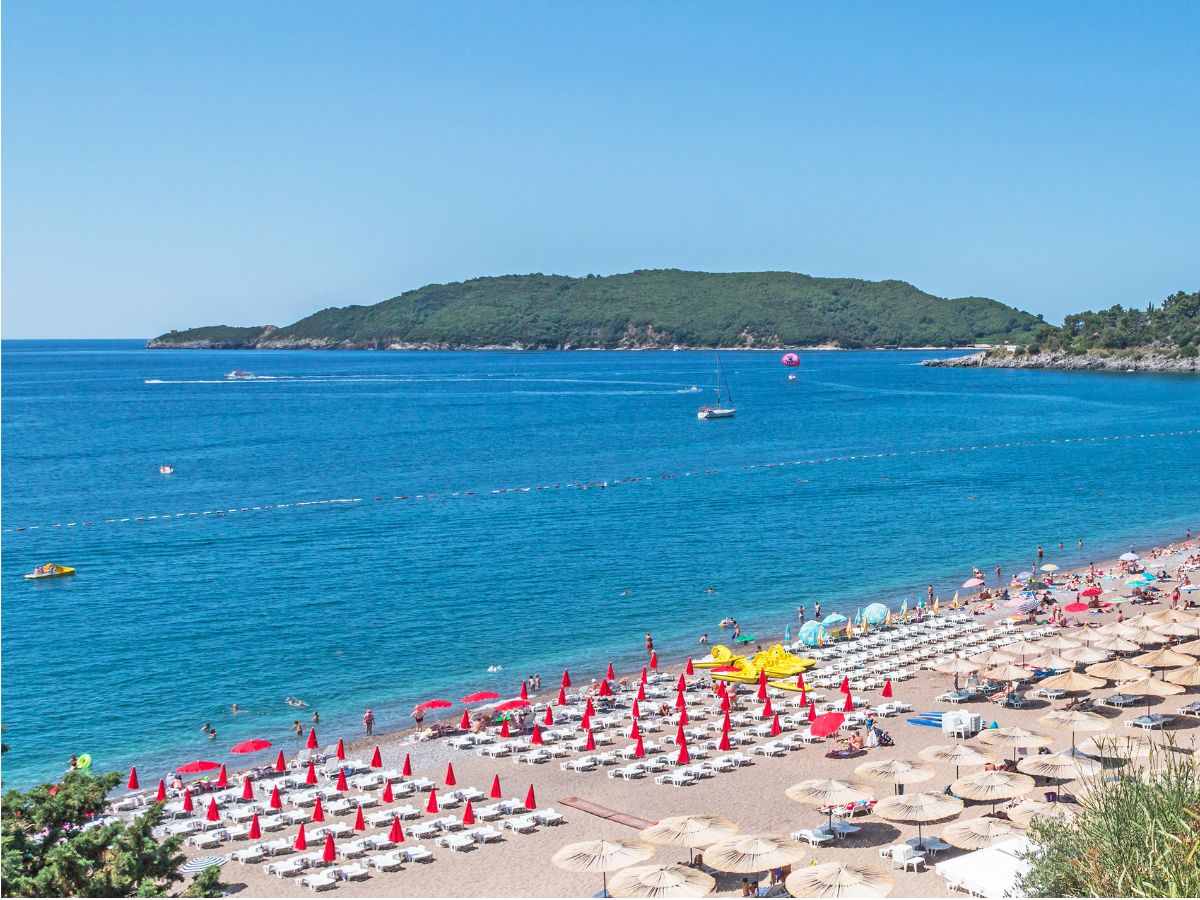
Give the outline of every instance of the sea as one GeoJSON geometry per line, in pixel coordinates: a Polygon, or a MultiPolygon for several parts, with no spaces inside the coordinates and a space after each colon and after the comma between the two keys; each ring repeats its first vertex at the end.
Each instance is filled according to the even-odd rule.
{"type": "Polygon", "coordinates": [[[713,352],[305,352],[144,350],[141,341],[7,341],[3,343],[2,671],[5,786],[21,788],[60,775],[70,754],[92,754],[94,771],[138,769],[145,781],[197,757],[238,763],[227,748],[252,736],[287,745],[295,696],[320,712],[322,742],[359,733],[364,709],[373,708],[379,730],[408,726],[414,702],[458,699],[477,690],[512,696],[530,673],[555,686],[564,667],[577,679],[642,666],[647,631],[664,658],[703,653],[698,638],[728,639],[718,622],[731,615],[747,634],[776,635],[796,623],[796,606],[848,613],[869,602],[911,605],[931,585],[947,601],[977,565],[990,575],[1028,568],[1040,544],[1047,560],[1068,568],[1200,529],[1200,384],[1194,376],[931,368],[918,365],[940,351],[802,352],[794,370],[775,352],[723,352],[736,418],[700,422],[696,408],[715,399],[713,352]],[[76,567],[74,577],[34,583],[22,576],[46,561],[76,567]],[[236,368],[255,373],[242,381],[223,377],[236,368]]]}

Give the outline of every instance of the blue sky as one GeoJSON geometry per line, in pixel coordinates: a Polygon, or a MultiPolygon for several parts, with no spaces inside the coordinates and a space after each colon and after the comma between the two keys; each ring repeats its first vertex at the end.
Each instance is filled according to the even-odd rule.
{"type": "Polygon", "coordinates": [[[782,4],[626,3],[81,3],[11,0],[3,6],[3,328],[7,337],[141,337],[200,324],[285,324],[325,306],[375,302],[432,281],[534,271],[581,275],[666,267],[727,271],[774,269],[821,275],[904,279],[937,295],[988,295],[1057,320],[1066,312],[1120,302],[1139,305],[1200,284],[1200,3],[782,4]]]}

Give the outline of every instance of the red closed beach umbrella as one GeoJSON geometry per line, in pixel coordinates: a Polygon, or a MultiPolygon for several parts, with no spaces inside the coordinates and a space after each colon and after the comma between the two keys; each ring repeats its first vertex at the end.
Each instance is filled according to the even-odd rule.
{"type": "Polygon", "coordinates": [[[272,743],[269,741],[258,739],[254,739],[241,742],[235,745],[231,748],[231,752],[237,754],[243,754],[260,752],[271,747],[272,743]]]}
{"type": "Polygon", "coordinates": [[[402,776],[411,777],[413,773],[410,756],[407,752],[406,754],[402,768],[402,776]]]}
{"type": "Polygon", "coordinates": [[[299,851],[303,851],[307,849],[307,842],[305,832],[304,824],[301,822],[298,833],[293,845],[295,850],[299,851]]]}
{"type": "Polygon", "coordinates": [[[317,775],[315,769],[315,764],[311,761],[309,761],[305,782],[310,785],[314,785],[318,783],[317,775]]]}
{"type": "Polygon", "coordinates": [[[682,693],[677,693],[677,697],[674,705],[677,709],[681,709],[686,707],[686,696],[682,693]]]}
{"type": "Polygon", "coordinates": [[[194,809],[194,803],[189,789],[185,787],[182,804],[182,809],[186,812],[192,812],[194,809]]]}
{"type": "Polygon", "coordinates": [[[591,714],[585,714],[582,718],[579,725],[579,730],[586,731],[591,729],[591,714]]]}
{"type": "Polygon", "coordinates": [[[767,698],[761,713],[762,718],[769,718],[774,715],[774,712],[770,698],[767,698]]]}
{"type": "Polygon", "coordinates": [[[561,680],[561,687],[564,688],[571,687],[571,681],[568,669],[567,671],[565,668],[561,680]]]}
{"type": "Polygon", "coordinates": [[[494,777],[489,795],[493,799],[501,799],[503,795],[501,790],[500,781],[497,773],[494,777]]]}
{"type": "Polygon", "coordinates": [[[640,732],[639,725],[637,719],[634,719],[630,732],[629,737],[630,740],[636,740],[640,736],[640,732]]]}
{"type": "Polygon", "coordinates": [[[464,826],[467,826],[475,824],[475,817],[471,801],[468,799],[464,808],[461,821],[464,826]]]}
{"type": "Polygon", "coordinates": [[[135,790],[139,789],[136,767],[131,767],[131,768],[127,784],[127,788],[131,790],[135,790]]]}
{"type": "Polygon", "coordinates": [[[249,840],[257,840],[261,839],[262,834],[258,816],[255,812],[252,817],[248,835],[249,840]]]}
{"type": "Polygon", "coordinates": [[[593,732],[589,728],[586,733],[586,737],[585,750],[590,752],[595,750],[596,746],[593,732]]]}
{"type": "Polygon", "coordinates": [[[612,662],[610,661],[607,668],[606,673],[606,679],[611,680],[615,680],[615,674],[612,662]]]}
{"type": "Polygon", "coordinates": [[[658,667],[658,658],[656,652],[652,652],[649,666],[652,671],[657,671],[658,667]]]}
{"type": "Polygon", "coordinates": [[[602,679],[598,692],[598,696],[603,697],[608,697],[614,695],[607,679],[602,679]]]}
{"type": "Polygon", "coordinates": [[[567,701],[565,692],[565,688],[560,687],[560,690],[557,697],[556,702],[557,706],[562,706],[566,705],[567,701]]]}
{"type": "Polygon", "coordinates": [[[728,731],[723,731],[719,740],[718,749],[724,752],[730,751],[731,747],[728,734],[728,731]]]}
{"type": "Polygon", "coordinates": [[[807,716],[809,723],[815,722],[818,717],[815,708],[815,702],[811,701],[809,703],[807,716]]]}
{"type": "Polygon", "coordinates": [[[731,708],[730,700],[727,693],[722,696],[720,704],[720,709],[724,712],[729,712],[731,708]]]}
{"type": "Polygon", "coordinates": [[[683,674],[681,674],[678,679],[677,684],[677,691],[681,693],[685,691],[687,686],[685,678],[683,674]]]}
{"type": "Polygon", "coordinates": [[[255,796],[252,779],[249,776],[245,777],[243,782],[242,799],[247,800],[253,800],[255,796]]]}
{"type": "Polygon", "coordinates": [[[808,703],[807,692],[805,687],[802,687],[801,690],[800,702],[800,706],[806,706],[808,703]]]}
{"type": "Polygon", "coordinates": [[[804,680],[804,676],[803,671],[797,675],[796,683],[796,687],[801,690],[802,694],[806,690],[806,686],[804,680]]]}
{"type": "Polygon", "coordinates": [[[686,741],[686,737],[682,723],[677,726],[677,730],[675,736],[675,743],[678,745],[683,745],[686,741]]]}
{"type": "Polygon", "coordinates": [[[274,767],[276,772],[282,772],[286,771],[286,763],[284,753],[281,748],[277,756],[276,762],[274,767]]]}
{"type": "Polygon", "coordinates": [[[843,694],[848,694],[850,690],[848,676],[844,676],[840,685],[839,689],[843,694]]]}
{"type": "Polygon", "coordinates": [[[509,737],[511,733],[510,730],[509,721],[506,717],[502,722],[500,733],[500,737],[509,737]]]}
{"type": "Polygon", "coordinates": [[[336,849],[334,839],[332,834],[326,834],[322,856],[322,860],[327,863],[331,863],[335,861],[336,857],[336,849]]]}
{"type": "Polygon", "coordinates": [[[756,696],[758,700],[763,701],[769,699],[765,682],[760,682],[758,687],[756,696]]]}
{"type": "Polygon", "coordinates": [[[278,810],[282,809],[282,803],[278,786],[273,786],[272,789],[269,801],[269,806],[271,809],[278,810]]]}
{"type": "Polygon", "coordinates": [[[459,726],[460,730],[468,730],[470,727],[470,716],[468,711],[464,709],[459,726]]]}
{"type": "Polygon", "coordinates": [[[325,817],[323,807],[322,799],[318,796],[316,800],[311,818],[312,822],[316,823],[325,822],[325,817]]]}
{"type": "Polygon", "coordinates": [[[362,807],[360,805],[357,809],[354,825],[354,830],[359,831],[364,831],[366,827],[365,819],[362,807]]]}
{"type": "Polygon", "coordinates": [[[640,702],[636,698],[633,702],[631,709],[631,714],[634,719],[640,718],[640,702]]]}
{"type": "Polygon", "coordinates": [[[210,802],[207,809],[206,817],[207,821],[214,822],[220,822],[220,815],[218,806],[215,797],[210,799],[210,802]]]}
{"type": "Polygon", "coordinates": [[[778,715],[774,715],[772,722],[771,733],[772,736],[778,736],[782,730],[778,715]]]}
{"type": "Polygon", "coordinates": [[[730,714],[727,710],[723,715],[721,726],[721,730],[725,732],[729,731],[731,727],[731,721],[730,714]]]}
{"type": "Polygon", "coordinates": [[[533,727],[531,738],[531,744],[536,745],[542,745],[544,742],[541,731],[536,722],[533,727]]]}
{"type": "Polygon", "coordinates": [[[635,699],[639,701],[644,701],[646,698],[645,688],[645,684],[639,684],[637,693],[635,699]]]}
{"type": "Polygon", "coordinates": [[[885,681],[885,684],[882,690],[882,698],[891,698],[893,694],[892,682],[890,678],[885,681]]]}
{"type": "Polygon", "coordinates": [[[692,658],[689,658],[686,665],[685,670],[685,674],[689,676],[694,676],[695,672],[694,666],[692,658]]]}
{"type": "Polygon", "coordinates": [[[445,784],[448,786],[456,786],[456,779],[452,763],[448,763],[445,778],[445,784]]]}
{"type": "Polygon", "coordinates": [[[679,723],[686,726],[689,722],[689,717],[688,712],[686,708],[681,708],[679,716],[679,723]]]}
{"type": "Polygon", "coordinates": [[[552,726],[554,722],[552,707],[548,706],[547,705],[544,716],[543,721],[546,726],[552,726]]]}
{"type": "Polygon", "coordinates": [[[197,773],[215,770],[220,768],[220,764],[215,762],[203,760],[197,760],[179,766],[176,771],[187,774],[197,773]]]}
{"type": "Polygon", "coordinates": [[[336,787],[338,791],[344,792],[348,790],[348,784],[344,769],[339,768],[337,781],[336,783],[336,787]]]}
{"type": "Polygon", "coordinates": [[[677,758],[677,763],[681,765],[685,765],[690,763],[690,755],[688,751],[688,747],[686,741],[680,744],[679,751],[677,758]]]}
{"type": "Polygon", "coordinates": [[[382,760],[380,747],[376,745],[369,765],[373,768],[380,768],[382,765],[382,760]]]}
{"type": "Polygon", "coordinates": [[[846,694],[845,697],[843,712],[853,712],[855,707],[854,706],[853,699],[850,694],[846,694]]]}
{"type": "Polygon", "coordinates": [[[335,755],[338,760],[341,761],[345,760],[346,756],[343,739],[339,739],[336,748],[335,755]]]}
{"type": "Polygon", "coordinates": [[[164,779],[160,779],[155,799],[156,802],[165,802],[167,795],[167,793],[164,779]]]}
{"type": "Polygon", "coordinates": [[[585,715],[590,717],[595,714],[595,710],[593,702],[591,697],[588,697],[586,701],[585,708],[585,715]]]}
{"type": "Polygon", "coordinates": [[[648,672],[647,667],[643,666],[641,672],[639,680],[640,684],[645,685],[648,681],[648,672]]]}
{"type": "Polygon", "coordinates": [[[385,781],[385,785],[382,792],[381,799],[383,803],[388,804],[394,802],[394,794],[391,782],[389,781],[385,781]]]}
{"type": "Polygon", "coordinates": [[[306,744],[307,749],[316,749],[319,747],[315,727],[310,728],[306,744]]]}
{"type": "Polygon", "coordinates": [[[439,812],[439,808],[436,796],[436,790],[431,788],[428,803],[427,801],[426,811],[432,814],[439,812]]]}
{"type": "Polygon", "coordinates": [[[528,699],[527,683],[522,681],[521,687],[519,693],[519,698],[526,700],[528,699]]]}
{"type": "Polygon", "coordinates": [[[645,752],[643,739],[640,735],[636,738],[636,742],[633,754],[635,758],[644,758],[645,752]]]}
{"type": "Polygon", "coordinates": [[[390,842],[397,844],[404,842],[404,836],[402,824],[397,816],[393,816],[393,820],[389,832],[388,838],[390,842]]]}
{"type": "Polygon", "coordinates": [[[536,802],[533,784],[530,784],[525,800],[525,808],[529,811],[536,810],[536,802]]]}
{"type": "Polygon", "coordinates": [[[224,789],[228,787],[228,783],[226,767],[225,765],[221,765],[219,774],[216,785],[219,789],[224,789]]]}

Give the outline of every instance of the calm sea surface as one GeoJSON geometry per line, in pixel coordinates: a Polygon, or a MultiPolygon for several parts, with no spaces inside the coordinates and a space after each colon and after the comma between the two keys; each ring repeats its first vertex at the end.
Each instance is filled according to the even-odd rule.
{"type": "Polygon", "coordinates": [[[788,382],[777,353],[724,354],[738,414],[732,421],[698,422],[699,395],[679,391],[714,382],[712,353],[145,352],[137,342],[4,342],[3,352],[3,661],[4,783],[16,787],[59,774],[69,754],[91,752],[100,771],[138,763],[146,779],[194,757],[222,759],[233,742],[254,736],[282,742],[293,716],[283,698],[300,696],[322,712],[323,739],[355,732],[364,707],[373,706],[381,727],[400,726],[414,701],[492,689],[509,696],[532,671],[554,682],[564,665],[588,675],[587,662],[640,663],[643,631],[667,654],[686,652],[731,614],[749,631],[780,631],[800,602],[851,611],[863,601],[914,599],[929,581],[948,594],[978,566],[1025,567],[1039,542],[1063,566],[1200,526],[1200,435],[1046,444],[1045,439],[1169,433],[1200,427],[1200,381],[1188,376],[921,369],[919,352],[805,353],[797,382],[788,382]],[[75,578],[33,584],[20,576],[47,560],[78,567],[75,578]],[[899,455],[772,467],[763,464],[879,454],[899,455]],[[269,377],[234,383],[221,376],[235,367],[269,377]],[[333,498],[361,502],[252,509],[333,498]],[[1011,446],[942,453],[910,452],[996,444],[1011,446]],[[215,746],[199,733],[204,721],[220,729],[215,746]]]}

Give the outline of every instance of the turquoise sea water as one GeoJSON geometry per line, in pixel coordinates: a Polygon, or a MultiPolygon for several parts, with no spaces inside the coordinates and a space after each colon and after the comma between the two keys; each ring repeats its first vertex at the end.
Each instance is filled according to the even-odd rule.
{"type": "Polygon", "coordinates": [[[407,725],[412,702],[489,688],[511,695],[528,672],[554,683],[565,665],[586,676],[588,662],[641,663],[643,631],[667,654],[686,653],[727,614],[749,631],[779,631],[801,602],[830,610],[917,596],[930,580],[947,596],[975,566],[1025,568],[1039,542],[1055,562],[1070,565],[1199,526],[1200,435],[1056,443],[1047,440],[1176,432],[1200,427],[1200,381],[1180,376],[927,369],[921,352],[805,353],[797,382],[789,383],[776,353],[728,353],[724,358],[739,414],[732,421],[700,422],[694,412],[705,396],[678,391],[714,382],[712,353],[145,352],[137,342],[5,342],[3,350],[3,718],[12,750],[4,759],[4,784],[18,787],[59,773],[70,753],[91,752],[100,770],[138,764],[146,777],[198,756],[218,759],[236,741],[253,736],[282,742],[294,714],[282,699],[300,695],[322,712],[322,739],[356,732],[363,708],[373,706],[381,728],[407,725]],[[33,585],[20,576],[46,560],[78,567],[75,578],[33,585]],[[221,375],[236,367],[272,377],[231,383],[221,375]],[[360,501],[256,510],[251,507],[328,499],[360,501]],[[199,734],[204,721],[220,730],[215,745],[199,734]],[[760,464],[822,459],[827,462],[771,467],[760,464]]]}

